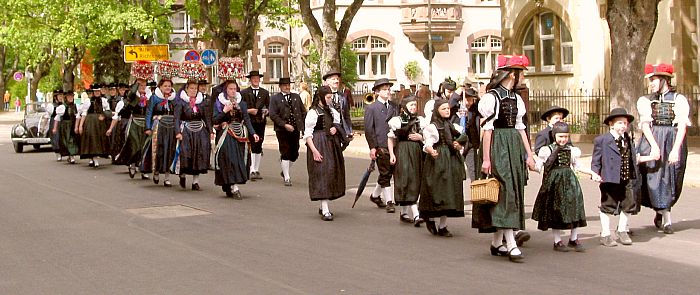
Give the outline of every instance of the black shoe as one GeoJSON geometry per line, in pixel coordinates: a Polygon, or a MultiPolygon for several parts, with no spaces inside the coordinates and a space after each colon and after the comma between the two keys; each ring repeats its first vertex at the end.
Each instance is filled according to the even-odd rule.
{"type": "Polygon", "coordinates": [[[448,231],[447,227],[443,227],[445,228],[440,228],[437,233],[439,236],[448,237],[453,237],[453,235],[452,233],[448,231]]]}
{"type": "Polygon", "coordinates": [[[404,213],[400,215],[400,221],[402,222],[409,223],[413,223],[413,221],[410,217],[409,215],[404,213]]]}
{"type": "Polygon", "coordinates": [[[577,240],[569,240],[568,244],[568,248],[569,247],[573,248],[576,252],[585,252],[585,248],[578,238],[577,240]]]}
{"type": "Polygon", "coordinates": [[[663,227],[663,232],[666,234],[673,234],[674,232],[673,227],[672,229],[671,224],[669,224],[664,226],[663,227]]]}
{"type": "Polygon", "coordinates": [[[158,173],[154,173],[153,178],[152,178],[154,183],[157,184],[159,184],[159,175],[158,173]]]}
{"type": "Polygon", "coordinates": [[[423,222],[424,224],[424,220],[418,216],[416,216],[413,221],[414,227],[420,227],[423,222]]]}
{"type": "Polygon", "coordinates": [[[492,244],[490,247],[490,251],[492,256],[508,256],[508,252],[505,245],[501,245],[497,247],[494,247],[492,244]]]}
{"type": "Polygon", "coordinates": [[[88,164],[89,167],[94,167],[95,165],[94,166],[94,161],[92,160],[90,160],[88,164]]]}
{"type": "Polygon", "coordinates": [[[436,235],[438,234],[438,230],[437,229],[434,221],[430,220],[426,220],[425,223],[426,223],[426,227],[429,232],[434,235],[436,235]]]}
{"type": "Polygon", "coordinates": [[[393,202],[388,202],[386,206],[386,212],[389,213],[395,213],[395,207],[393,202]]]}
{"type": "Polygon", "coordinates": [[[194,191],[199,191],[200,189],[200,187],[198,183],[194,183],[191,185],[191,189],[194,191]]]}
{"type": "Polygon", "coordinates": [[[516,247],[508,251],[507,254],[511,262],[521,263],[524,256],[522,253],[517,255],[512,254],[512,251],[519,248],[516,247]]]}
{"type": "Polygon", "coordinates": [[[165,180],[164,183],[164,187],[172,187],[172,185],[170,181],[169,180],[165,180]]]}
{"type": "MultiPolygon", "coordinates": [[[[134,168],[129,167],[128,170],[129,176],[132,180],[135,176],[136,172],[134,168]]],[[[94,166],[94,163],[93,164],[94,166]]]]}
{"type": "Polygon", "coordinates": [[[654,224],[657,229],[662,229],[663,224],[662,223],[662,214],[658,213],[656,213],[654,218],[653,221],[654,224]]]}
{"type": "Polygon", "coordinates": [[[256,177],[255,172],[250,172],[250,177],[248,178],[252,181],[256,181],[257,178],[256,177]]]}
{"type": "Polygon", "coordinates": [[[569,249],[563,244],[564,243],[560,241],[558,242],[553,244],[553,250],[559,252],[569,252],[569,249]]]}
{"type": "Polygon", "coordinates": [[[241,200],[243,199],[241,194],[239,190],[237,190],[232,193],[233,195],[232,197],[236,200],[241,200]]]}
{"type": "Polygon", "coordinates": [[[331,213],[327,213],[323,215],[321,216],[323,217],[321,217],[323,221],[332,221],[333,219],[333,215],[331,213]]]}
{"type": "MultiPolygon", "coordinates": [[[[319,208],[318,210],[318,214],[322,216],[323,215],[322,211],[323,210],[319,208]]],[[[329,211],[329,213],[332,217],[333,215],[333,213],[329,211]]]]}
{"type": "Polygon", "coordinates": [[[147,180],[151,178],[146,174],[141,173],[143,174],[141,174],[141,179],[143,180],[147,180]]]}
{"type": "Polygon", "coordinates": [[[179,180],[179,184],[181,188],[185,189],[186,187],[186,178],[184,177],[180,177],[179,180]]]}
{"type": "Polygon", "coordinates": [[[386,206],[387,205],[383,203],[381,199],[381,196],[374,197],[373,195],[370,195],[370,201],[376,204],[378,208],[385,208],[386,206]]]}
{"type": "Polygon", "coordinates": [[[259,170],[258,172],[255,172],[256,176],[256,179],[260,180],[264,179],[261,177],[259,170]]]}
{"type": "Polygon", "coordinates": [[[525,231],[519,231],[515,236],[516,244],[519,248],[520,247],[531,238],[531,237],[529,233],[525,231]]]}
{"type": "Polygon", "coordinates": [[[284,180],[284,186],[286,186],[291,187],[292,185],[292,183],[290,179],[288,180],[284,180]]]}

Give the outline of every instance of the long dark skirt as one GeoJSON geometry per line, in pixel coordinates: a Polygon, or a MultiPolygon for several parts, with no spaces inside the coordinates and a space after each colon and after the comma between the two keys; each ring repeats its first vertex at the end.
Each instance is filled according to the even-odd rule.
{"type": "Polygon", "coordinates": [[[129,122],[126,133],[126,139],[124,145],[119,153],[114,160],[114,164],[121,165],[140,164],[143,154],[143,149],[149,137],[145,134],[145,119],[141,117],[132,117],[129,122]]]}
{"type": "MultiPolygon", "coordinates": [[[[657,210],[670,208],[677,202],[681,195],[686,167],[688,151],[687,146],[687,140],[685,137],[679,153],[679,161],[671,166],[668,162],[669,156],[672,149],[677,132],[677,128],[672,126],[652,126],[651,130],[654,138],[659,146],[661,157],[659,160],[642,163],[638,164],[642,181],[640,190],[641,196],[641,205],[657,210]]],[[[651,146],[646,138],[642,138],[638,150],[639,155],[649,155],[651,150],[651,146]]]]}
{"type": "Polygon", "coordinates": [[[424,154],[422,151],[422,146],[420,142],[412,141],[399,141],[395,149],[395,153],[397,160],[394,169],[394,191],[396,203],[401,206],[406,206],[416,204],[420,192],[423,161],[424,161],[424,154]]]}
{"type": "Polygon", "coordinates": [[[83,132],[80,136],[80,151],[81,159],[84,159],[96,157],[102,157],[107,158],[108,154],[108,138],[106,135],[107,126],[104,120],[100,120],[98,114],[91,113],[86,116],[83,127],[83,132]]]}
{"type": "Polygon", "coordinates": [[[250,145],[246,142],[240,142],[227,132],[220,129],[217,133],[217,149],[215,155],[215,185],[222,186],[236,184],[246,184],[250,173],[251,156],[250,158],[250,145]]]}
{"type": "Polygon", "coordinates": [[[60,153],[60,130],[58,127],[56,132],[53,132],[53,129],[55,122],[54,116],[52,116],[49,122],[49,128],[48,130],[51,140],[52,151],[56,153],[60,153]]]}
{"type": "Polygon", "coordinates": [[[178,160],[175,164],[176,168],[174,172],[181,175],[187,174],[192,175],[206,174],[209,166],[211,147],[210,136],[202,121],[184,121],[182,128],[182,139],[179,145],[179,152],[176,152],[178,160]]]}
{"type": "Polygon", "coordinates": [[[422,168],[422,179],[418,207],[421,217],[428,218],[444,216],[451,217],[464,217],[464,206],[463,185],[466,175],[462,156],[458,151],[454,151],[446,145],[440,145],[436,147],[439,157],[425,156],[422,168]]]}
{"type": "Polygon", "coordinates": [[[144,149],[144,154],[140,169],[144,173],[152,172],[163,173],[173,173],[170,169],[175,155],[176,144],[174,122],[174,117],[169,115],[158,118],[156,116],[153,121],[152,134],[150,138],[147,142],[144,149]]]}
{"type": "Polygon", "coordinates": [[[74,130],[75,120],[64,120],[59,122],[59,130],[58,134],[60,135],[59,140],[59,151],[62,156],[73,156],[78,154],[79,152],[78,137],[74,130]]]}
{"type": "Polygon", "coordinates": [[[115,126],[115,130],[113,130],[111,135],[110,142],[110,154],[114,160],[120,152],[124,145],[126,138],[126,132],[128,124],[130,119],[128,118],[121,118],[115,126]]]}
{"type": "Polygon", "coordinates": [[[313,142],[315,147],[324,158],[321,162],[314,161],[311,149],[307,147],[307,167],[309,178],[309,193],[311,201],[326,200],[333,200],[344,196],[346,187],[345,178],[345,171],[344,160],[338,135],[334,136],[327,135],[324,130],[318,130],[313,132],[313,142]]]}
{"type": "Polygon", "coordinates": [[[553,229],[569,229],[586,226],[583,194],[576,175],[570,167],[564,166],[552,168],[545,178],[540,189],[535,202],[532,215],[532,219],[538,221],[538,229],[542,230],[553,229]]]}
{"type": "Polygon", "coordinates": [[[493,205],[485,204],[481,205],[473,204],[472,228],[478,228],[480,232],[494,232],[498,229],[524,229],[524,190],[527,180],[527,172],[524,160],[526,155],[521,136],[517,130],[513,128],[496,129],[492,132],[491,159],[492,175],[499,181],[500,186],[498,203],[493,205]]]}

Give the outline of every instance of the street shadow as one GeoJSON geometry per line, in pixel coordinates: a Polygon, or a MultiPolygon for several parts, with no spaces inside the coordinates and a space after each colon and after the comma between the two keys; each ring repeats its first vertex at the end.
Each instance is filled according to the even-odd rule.
{"type": "MultiPolygon", "coordinates": [[[[634,242],[647,242],[653,239],[668,236],[668,234],[663,233],[662,229],[658,229],[653,225],[643,226],[645,227],[636,228],[632,228],[634,231],[634,242]]],[[[686,220],[678,222],[673,223],[672,227],[673,227],[675,233],[679,233],[688,230],[696,229],[700,229],[700,218],[695,220],[686,220]]]]}

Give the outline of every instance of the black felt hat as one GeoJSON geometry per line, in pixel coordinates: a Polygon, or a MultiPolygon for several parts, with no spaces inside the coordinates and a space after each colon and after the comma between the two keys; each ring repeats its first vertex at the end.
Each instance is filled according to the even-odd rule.
{"type": "Polygon", "coordinates": [[[564,122],[556,122],[552,127],[551,133],[552,135],[556,135],[558,133],[570,133],[570,129],[568,124],[564,122]]]}
{"type": "Polygon", "coordinates": [[[250,71],[248,75],[246,75],[246,78],[251,78],[249,77],[257,76],[262,78],[264,75],[257,70],[252,70],[254,71],[250,71]]]}
{"type": "Polygon", "coordinates": [[[569,112],[570,111],[565,108],[557,106],[553,106],[548,109],[541,115],[541,119],[544,121],[548,121],[549,116],[553,113],[556,112],[562,113],[562,119],[566,118],[568,116],[569,112]]]}
{"type": "Polygon", "coordinates": [[[340,72],[336,70],[331,70],[322,76],[322,79],[325,80],[330,77],[336,75],[339,77],[341,77],[342,76],[340,72]]]}
{"type": "Polygon", "coordinates": [[[475,90],[471,88],[467,88],[465,91],[465,96],[472,97],[477,97],[478,99],[478,92],[475,90]]]}
{"type": "Polygon", "coordinates": [[[278,85],[291,84],[291,79],[288,77],[283,77],[279,79],[278,84],[278,85]]]}
{"type": "Polygon", "coordinates": [[[372,91],[376,91],[376,89],[383,85],[389,85],[390,87],[393,86],[393,83],[391,82],[386,78],[381,78],[377,80],[376,80],[372,88],[372,91]]]}
{"type": "Polygon", "coordinates": [[[613,109],[610,113],[604,120],[604,124],[609,125],[609,122],[614,119],[618,117],[625,117],[627,118],[629,123],[630,123],[634,120],[634,116],[628,113],[624,108],[620,107],[613,109]]]}

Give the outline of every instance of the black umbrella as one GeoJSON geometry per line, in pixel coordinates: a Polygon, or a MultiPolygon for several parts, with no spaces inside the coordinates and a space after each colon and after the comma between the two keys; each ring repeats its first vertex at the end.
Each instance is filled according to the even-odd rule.
{"type": "Polygon", "coordinates": [[[371,173],[375,170],[375,160],[372,160],[369,166],[365,172],[358,187],[355,198],[352,207],[353,209],[355,205],[358,200],[362,194],[364,190],[371,173]]]}

